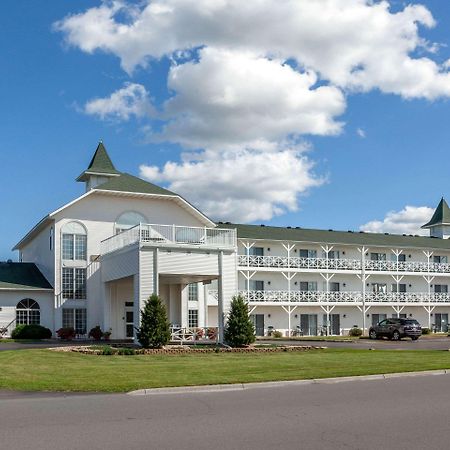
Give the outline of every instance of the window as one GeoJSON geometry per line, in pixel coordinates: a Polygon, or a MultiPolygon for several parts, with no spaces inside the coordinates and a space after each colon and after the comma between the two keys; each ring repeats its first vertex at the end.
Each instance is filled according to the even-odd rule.
{"type": "Polygon", "coordinates": [[[373,261],[386,261],[386,254],[384,253],[370,253],[370,259],[373,261]]]}
{"type": "Polygon", "coordinates": [[[139,225],[141,223],[148,223],[147,219],[141,214],[133,211],[123,213],[116,221],[115,226],[115,234],[117,234],[139,225]]]}
{"type": "Polygon", "coordinates": [[[340,290],[340,283],[338,282],[330,282],[329,284],[329,288],[330,292],[339,292],[340,290]]]}
{"type": "Polygon", "coordinates": [[[251,247],[249,250],[249,255],[252,256],[263,256],[264,254],[264,248],[262,247],[251,247]]]}
{"type": "Polygon", "coordinates": [[[385,283],[372,283],[372,291],[375,293],[387,293],[387,284],[385,283]]]}
{"type": "Polygon", "coordinates": [[[32,299],[25,299],[20,301],[17,305],[16,310],[16,325],[29,325],[33,324],[40,325],[40,307],[38,303],[32,299]]]}
{"type": "Polygon", "coordinates": [[[76,222],[71,222],[63,226],[62,231],[62,259],[66,260],[87,261],[87,234],[84,226],[76,222]]]}
{"type": "Polygon", "coordinates": [[[310,282],[306,281],[301,281],[300,284],[300,291],[317,291],[317,282],[313,281],[310,282]]]}
{"type": "Polygon", "coordinates": [[[263,291],[264,289],[264,281],[258,280],[250,280],[249,284],[250,290],[263,291]]]}
{"type": "Polygon", "coordinates": [[[335,250],[328,252],[328,259],[339,259],[340,257],[340,252],[335,250]]]}
{"type": "Polygon", "coordinates": [[[62,295],[64,299],[86,299],[86,269],[82,268],[68,268],[64,267],[62,270],[62,295]]]}
{"type": "Polygon", "coordinates": [[[405,313],[400,313],[400,315],[399,315],[395,313],[393,313],[392,316],[392,318],[405,318],[405,319],[407,318],[407,314],[405,313]]]}
{"type": "Polygon", "coordinates": [[[372,326],[376,326],[379,322],[380,324],[381,325],[385,325],[385,323],[381,324],[380,322],[381,322],[387,319],[387,314],[372,314],[372,326]]]}
{"type": "Polygon", "coordinates": [[[86,308],[62,308],[62,324],[63,328],[68,328],[70,327],[75,329],[76,333],[82,335],[86,334],[87,330],[86,321],[86,308]]]}
{"type": "Polygon", "coordinates": [[[434,256],[433,257],[433,262],[436,263],[447,263],[448,261],[448,260],[447,256],[440,256],[436,255],[434,256]]]}
{"type": "Polygon", "coordinates": [[[435,284],[434,287],[434,292],[437,293],[447,293],[448,291],[448,285],[439,284],[435,284]]]}
{"type": "MultiPolygon", "coordinates": [[[[405,293],[406,291],[406,284],[398,284],[398,292],[401,293],[405,293]]],[[[392,284],[392,292],[395,293],[397,292],[397,284],[395,283],[396,284],[392,284]]]]}
{"type": "Polygon", "coordinates": [[[194,328],[198,327],[198,310],[194,309],[189,309],[188,312],[188,324],[189,328],[194,328]]]}
{"type": "Polygon", "coordinates": [[[304,249],[300,249],[299,253],[301,258],[317,258],[317,251],[315,250],[304,249]]]}
{"type": "Polygon", "coordinates": [[[198,301],[198,284],[196,283],[192,283],[188,285],[188,301],[198,301]]]}
{"type": "Polygon", "coordinates": [[[404,254],[399,254],[398,256],[394,254],[392,254],[391,253],[390,258],[392,262],[397,262],[397,258],[398,258],[398,262],[405,262],[406,260],[406,255],[404,254]]]}

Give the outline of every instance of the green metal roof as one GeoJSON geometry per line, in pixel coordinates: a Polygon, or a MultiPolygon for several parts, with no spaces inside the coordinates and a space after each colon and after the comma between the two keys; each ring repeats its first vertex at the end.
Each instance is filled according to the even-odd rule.
{"type": "Polygon", "coordinates": [[[444,224],[450,224],[450,209],[447,203],[443,197],[442,197],[430,221],[421,227],[424,228],[428,228],[435,225],[444,224]]]}
{"type": "Polygon", "coordinates": [[[95,187],[94,190],[102,190],[117,191],[138,193],[151,194],[166,195],[175,196],[176,194],[168,190],[126,173],[123,173],[119,176],[110,178],[108,181],[95,187]]]}
{"type": "Polygon", "coordinates": [[[53,288],[34,263],[0,262],[0,289],[22,290],[20,289],[29,290],[34,290],[51,289],[53,288]]]}
{"type": "Polygon", "coordinates": [[[224,223],[219,222],[217,227],[232,228],[237,229],[237,233],[238,239],[272,240],[283,241],[291,241],[348,245],[363,245],[375,247],[393,247],[441,249],[450,250],[450,240],[420,236],[387,234],[352,231],[344,231],[305,229],[298,227],[293,228],[275,227],[271,226],[224,223]]]}
{"type": "Polygon", "coordinates": [[[102,142],[101,141],[98,145],[96,150],[87,169],[77,178],[77,181],[86,181],[88,175],[93,174],[118,175],[120,175],[120,172],[116,170],[102,142]]]}

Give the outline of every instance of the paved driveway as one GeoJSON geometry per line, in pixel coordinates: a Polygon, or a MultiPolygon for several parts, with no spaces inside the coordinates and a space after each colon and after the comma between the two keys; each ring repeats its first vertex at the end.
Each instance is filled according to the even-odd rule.
{"type": "Polygon", "coordinates": [[[78,450],[82,448],[93,450],[195,449],[278,450],[290,449],[321,450],[361,449],[368,450],[390,449],[403,450],[415,450],[447,448],[450,441],[450,428],[448,422],[450,374],[380,380],[343,382],[335,384],[297,385],[245,389],[236,391],[153,395],[140,397],[125,395],[62,396],[43,394],[0,394],[0,440],[2,449],[33,450],[78,450]]]}

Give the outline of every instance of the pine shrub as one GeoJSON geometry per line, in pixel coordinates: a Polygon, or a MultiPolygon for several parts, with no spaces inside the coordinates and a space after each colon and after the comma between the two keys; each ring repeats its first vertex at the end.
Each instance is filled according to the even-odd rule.
{"type": "Polygon", "coordinates": [[[232,347],[242,347],[255,342],[255,330],[248,313],[248,307],[242,296],[238,295],[238,296],[233,297],[227,323],[224,334],[225,341],[232,347]]]}
{"type": "Polygon", "coordinates": [[[154,293],[146,302],[141,314],[141,325],[137,330],[137,337],[140,344],[145,348],[160,348],[168,343],[170,339],[170,326],[167,317],[166,310],[159,296],[154,293]]]}

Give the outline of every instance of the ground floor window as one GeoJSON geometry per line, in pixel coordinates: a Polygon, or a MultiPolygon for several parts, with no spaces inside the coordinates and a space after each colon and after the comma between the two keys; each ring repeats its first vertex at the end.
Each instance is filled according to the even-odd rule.
{"type": "Polygon", "coordinates": [[[16,325],[23,325],[40,324],[40,306],[35,300],[31,299],[25,299],[20,301],[17,305],[16,310],[16,325]]]}
{"type": "Polygon", "coordinates": [[[87,322],[86,318],[87,316],[85,308],[63,308],[62,313],[62,324],[63,328],[75,328],[76,334],[80,334],[82,335],[86,334],[87,330],[86,322],[87,322]]]}
{"type": "Polygon", "coordinates": [[[372,314],[372,326],[376,326],[378,323],[387,318],[387,314],[372,314]]]}
{"type": "Polygon", "coordinates": [[[198,327],[198,310],[196,309],[189,309],[188,314],[188,325],[191,329],[192,328],[198,327]]]}
{"type": "Polygon", "coordinates": [[[448,330],[448,323],[449,317],[448,319],[448,314],[438,313],[435,314],[435,319],[434,330],[437,332],[447,332],[448,330]]]}
{"type": "Polygon", "coordinates": [[[300,326],[302,331],[304,335],[314,336],[318,334],[318,318],[317,314],[301,314],[300,317],[300,326]]]}
{"type": "Polygon", "coordinates": [[[252,322],[255,329],[256,336],[264,336],[264,314],[250,314],[250,319],[252,322]]]}

